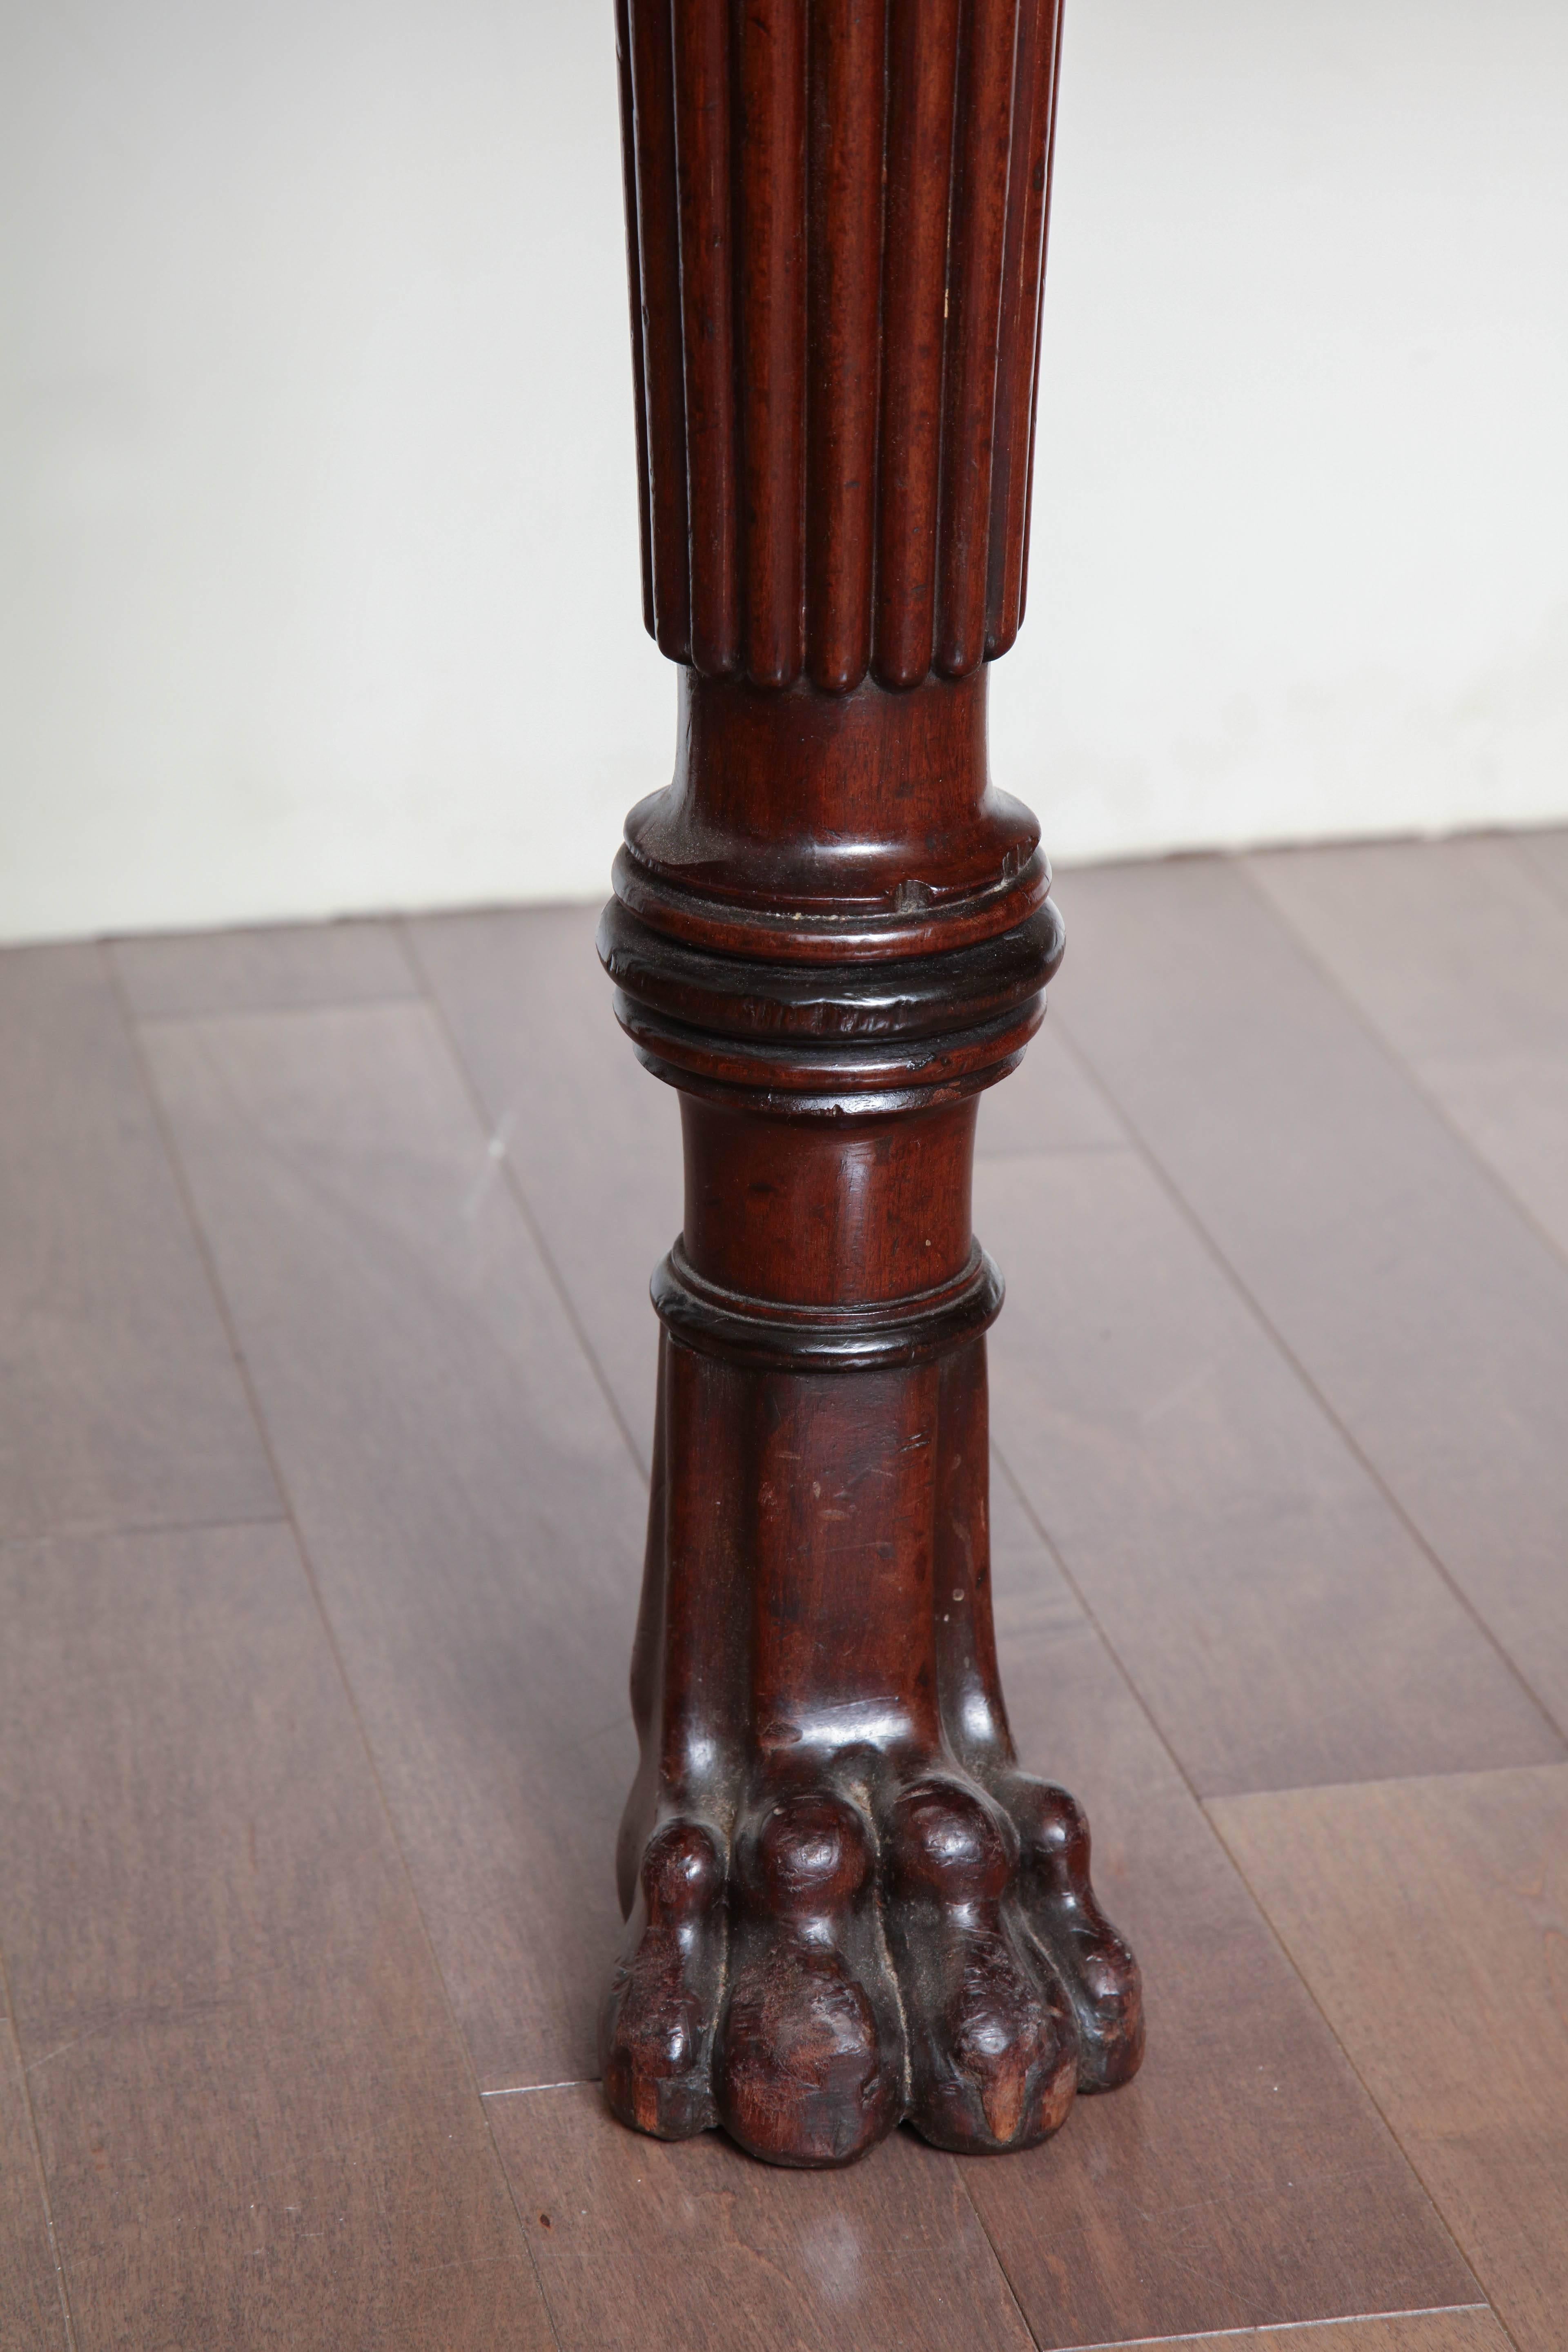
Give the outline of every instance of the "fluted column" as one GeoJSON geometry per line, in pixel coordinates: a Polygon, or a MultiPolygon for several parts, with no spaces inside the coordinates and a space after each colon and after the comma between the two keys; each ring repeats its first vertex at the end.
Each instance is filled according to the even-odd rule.
{"type": "Polygon", "coordinates": [[[684,1226],[653,1283],[664,1335],[647,1563],[632,1683],[643,1759],[620,1847],[627,1937],[604,2013],[605,2089],[625,2120],[671,2137],[721,2122],[753,2153],[795,2165],[849,2161],[905,2115],[944,2147],[1026,2147],[1060,2124],[1075,2091],[1124,2080],[1142,2048],[1137,1968],[1093,1902],[1087,1830],[1072,1799],[1018,1769],[997,1682],[989,1584],[984,1331],[1001,1307],[1001,1278],[970,1228],[976,1096],[1016,1065],[1038,1023],[1064,940],[1034,817],[988,775],[985,665],[1012,644],[1023,611],[1038,336],[1059,35],[1056,0],[621,0],[620,52],[647,625],[682,674],[674,779],[632,810],[599,940],[621,1021],[646,1066],[681,1093],[687,1173],[684,1226]]]}
{"type": "Polygon", "coordinates": [[[848,691],[868,675],[892,688],[968,674],[1012,645],[1022,617],[1036,373],[1059,23],[1057,1],[761,0],[741,10],[717,0],[622,0],[627,217],[638,388],[647,620],[662,650],[703,676],[848,691]]]}

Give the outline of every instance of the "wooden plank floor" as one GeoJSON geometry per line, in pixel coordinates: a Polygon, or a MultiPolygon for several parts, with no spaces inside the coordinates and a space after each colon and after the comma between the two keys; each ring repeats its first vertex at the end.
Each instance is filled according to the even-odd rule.
{"type": "Polygon", "coordinates": [[[654,1389],[648,1272],[680,1223],[678,1121],[615,1030],[584,908],[351,924],[0,953],[0,2346],[649,2349],[1192,2347],[1215,2338],[1288,2352],[1563,2352],[1568,2320],[1568,833],[1086,870],[1061,878],[1070,945],[1047,1033],[982,1114],[976,1222],[1010,1279],[993,1351],[998,1615],[1012,1713],[1025,1752],[1089,1804],[1101,1889],[1145,1960],[1152,2032],[1145,2073],[1028,2158],[965,2165],[902,2134],[847,2176],[770,2174],[715,2138],[667,2149],[610,2124],[592,2080],[593,2011],[616,1934],[610,1850],[633,1750],[625,1695],[654,1389]]]}

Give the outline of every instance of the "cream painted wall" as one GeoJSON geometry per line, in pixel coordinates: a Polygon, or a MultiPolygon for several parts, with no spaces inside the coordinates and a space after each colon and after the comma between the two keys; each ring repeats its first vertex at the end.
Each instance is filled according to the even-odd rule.
{"type": "MultiPolygon", "coordinates": [[[[0,936],[10,939],[599,892],[626,803],[668,772],[673,677],[640,632],[609,0],[0,0],[0,936]]],[[[1059,858],[1211,843],[1568,818],[1568,11],[1561,0],[1071,0],[1049,287],[1031,607],[1020,645],[993,676],[997,775],[1039,808],[1059,858]]]]}

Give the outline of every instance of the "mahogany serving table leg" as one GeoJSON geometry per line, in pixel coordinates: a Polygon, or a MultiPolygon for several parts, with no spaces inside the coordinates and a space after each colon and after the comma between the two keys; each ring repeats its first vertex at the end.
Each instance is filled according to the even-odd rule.
{"type": "Polygon", "coordinates": [[[847,2163],[907,2117],[941,2147],[985,2152],[1031,2146],[1062,2123],[1075,2092],[1125,2081],[1142,2050],[1138,1969],[1091,1893],[1087,1826],[1072,1798],[1020,1772],[998,1685],[989,1585],[985,1339],[1003,1286],[970,1229],[977,1093],[1016,1066],[1064,944],[1034,817],[988,779],[985,666],[1013,642],[1023,604],[1035,379],[1058,29],[1055,0],[618,0],[647,626],[682,670],[675,781],[632,811],[599,940],[621,1021],[647,1068],[680,1091],[686,1163],[683,1232],[653,1279],[662,1327],[656,1461],[632,1692],[643,1757],[620,1841],[626,1942],[603,2014],[605,2091],[624,2121],[668,2137],[720,2124],[756,2156],[797,2166],[847,2163]]]}

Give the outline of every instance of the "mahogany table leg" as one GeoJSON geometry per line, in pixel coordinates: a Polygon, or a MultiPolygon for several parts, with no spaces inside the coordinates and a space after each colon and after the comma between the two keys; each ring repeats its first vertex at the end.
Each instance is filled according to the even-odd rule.
{"type": "Polygon", "coordinates": [[[1075,2092],[1125,2081],[1142,2052],[1138,1969],[1091,1894],[1087,1827],[1072,1798],[1020,1772],[998,1685],[989,1589],[985,1339],[1002,1285],[970,1229],[976,1095],[1017,1064],[1064,946],[1035,819],[988,779],[985,664],[1011,645],[1021,615],[1059,0],[621,0],[620,41],[647,625],[682,673],[676,777],[632,811],[599,940],[621,1021],[646,1065],[680,1092],[687,1172],[683,1232],[653,1280],[663,1330],[648,1552],[632,1683],[642,1758],[619,1849],[627,1936],[603,2015],[605,2091],[624,2121],[669,2137],[720,2123],[757,2156],[798,2166],[847,2163],[906,2117],[943,2147],[991,2151],[1032,2145],[1061,2124],[1075,2092]]]}

